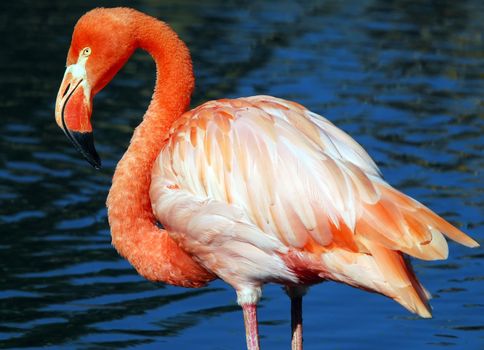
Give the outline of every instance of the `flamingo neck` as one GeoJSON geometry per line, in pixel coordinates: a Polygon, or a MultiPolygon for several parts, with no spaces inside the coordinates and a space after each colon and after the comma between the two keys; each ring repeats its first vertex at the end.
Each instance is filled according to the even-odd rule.
{"type": "Polygon", "coordinates": [[[145,119],[150,118],[156,119],[156,124],[160,126],[165,133],[174,121],[184,112],[188,109],[192,92],[194,87],[194,78],[191,59],[189,51],[185,44],[180,40],[175,32],[166,24],[148,16],[142,15],[142,19],[136,22],[136,34],[139,47],[147,51],[153,58],[156,64],[156,81],[155,88],[151,103],[145,115],[145,119]]]}
{"type": "Polygon", "coordinates": [[[188,108],[194,83],[191,59],[187,47],[167,25],[151,17],[138,13],[135,22],[135,38],[139,47],[149,52],[155,61],[157,74],[155,90],[150,104],[141,124],[136,128],[128,149],[118,164],[113,179],[107,202],[109,223],[111,228],[112,243],[121,255],[128,259],[141,275],[151,280],[162,281],[173,284],[192,287],[202,285],[213,278],[176,245],[166,232],[155,225],[156,220],[153,215],[149,195],[152,166],[161,149],[171,124],[188,108]]]}

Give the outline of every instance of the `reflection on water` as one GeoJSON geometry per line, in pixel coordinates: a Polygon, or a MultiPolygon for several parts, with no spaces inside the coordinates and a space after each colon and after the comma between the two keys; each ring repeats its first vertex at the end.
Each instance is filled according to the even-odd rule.
{"type": "MultiPolygon", "coordinates": [[[[152,348],[243,349],[245,345],[242,319],[233,292],[220,281],[198,291],[145,282],[111,247],[104,203],[115,166],[150,99],[154,77],[154,65],[149,56],[138,52],[108,88],[95,99],[94,114],[98,150],[104,161],[102,171],[92,170],[68,143],[53,121],[53,104],[64,69],[66,54],[74,22],[90,7],[83,1],[1,2],[0,7],[0,30],[4,41],[0,58],[1,153],[0,158],[0,216],[2,232],[0,240],[0,348],[29,347],[97,349],[118,348],[152,348]]],[[[268,94],[295,100],[324,115],[352,134],[375,158],[389,182],[422,201],[478,239],[483,233],[482,129],[482,38],[484,9],[480,1],[348,1],[266,3],[173,1],[133,1],[130,5],[170,22],[192,50],[198,80],[194,104],[213,98],[268,94]]],[[[396,349],[450,347],[457,349],[476,349],[483,346],[483,252],[451,244],[451,256],[447,262],[414,262],[417,272],[433,295],[434,320],[420,320],[387,299],[328,282],[312,289],[305,302],[306,348],[373,349],[391,347],[396,349]]],[[[277,286],[267,286],[260,314],[264,349],[288,348],[289,341],[289,302],[277,286]]],[[[102,6],[120,5],[115,1],[99,1],[102,6]]]]}

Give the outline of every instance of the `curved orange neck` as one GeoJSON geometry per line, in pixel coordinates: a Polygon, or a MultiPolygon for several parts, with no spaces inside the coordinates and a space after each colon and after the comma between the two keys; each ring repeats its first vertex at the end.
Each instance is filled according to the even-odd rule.
{"type": "Polygon", "coordinates": [[[142,275],[150,280],[166,282],[172,284],[193,287],[201,286],[214,277],[197,264],[171,239],[166,231],[158,228],[152,212],[149,194],[152,166],[161,149],[164,140],[172,123],[188,108],[194,84],[194,80],[190,55],[186,46],[166,24],[146,15],[135,13],[134,26],[135,39],[139,47],[149,52],[156,62],[157,76],[155,89],[151,103],[140,125],[136,128],[129,147],[117,166],[107,201],[109,223],[111,227],[112,243],[121,255],[125,257],[137,270],[142,275]]]}

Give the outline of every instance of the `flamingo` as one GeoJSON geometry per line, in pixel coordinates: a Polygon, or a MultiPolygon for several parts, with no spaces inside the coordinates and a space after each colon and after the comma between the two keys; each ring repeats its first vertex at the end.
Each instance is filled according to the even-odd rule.
{"type": "Polygon", "coordinates": [[[57,96],[55,113],[56,121],[73,144],[94,167],[100,167],[100,159],[94,147],[91,119],[93,97],[106,86],[137,48],[145,49],[156,62],[157,77],[153,97],[141,123],[136,129],[127,151],[117,165],[107,203],[113,245],[145,278],[185,287],[200,287],[219,277],[235,289],[238,304],[242,307],[246,332],[247,349],[260,349],[257,322],[257,306],[264,284],[272,282],[282,284],[291,300],[292,349],[302,349],[302,299],[310,285],[326,280],[333,280],[390,297],[409,310],[425,318],[431,317],[430,295],[418,281],[406,256],[427,260],[447,259],[449,249],[443,235],[470,248],[479,244],[420,203],[400,192],[385,182],[375,163],[359,144],[328,120],[297,103],[270,96],[258,96],[210,101],[188,111],[194,84],[191,58],[186,46],[166,23],[130,8],[99,8],[86,13],[76,24],[67,58],[67,68],[57,96]]]}

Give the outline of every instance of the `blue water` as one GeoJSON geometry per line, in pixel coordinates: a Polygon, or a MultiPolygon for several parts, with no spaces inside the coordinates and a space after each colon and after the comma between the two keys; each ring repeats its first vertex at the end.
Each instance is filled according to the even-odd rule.
{"type": "MultiPolygon", "coordinates": [[[[292,99],[325,116],[352,135],[369,151],[390,183],[426,204],[483,243],[484,176],[483,59],[484,6],[482,1],[350,1],[301,2],[179,1],[55,1],[0,2],[0,35],[2,42],[0,61],[0,229],[0,348],[95,349],[244,349],[245,343],[242,317],[232,290],[219,280],[198,291],[145,282],[111,247],[104,203],[116,163],[120,158],[151,97],[155,67],[149,56],[139,51],[93,104],[98,151],[103,159],[103,170],[95,171],[75,152],[54,122],[53,109],[74,22],[93,6],[130,5],[170,23],[190,47],[198,79],[193,105],[215,98],[267,94],[292,99]]],[[[389,299],[330,282],[313,287],[304,302],[305,349],[484,349],[484,298],[483,249],[472,250],[450,242],[450,258],[446,261],[426,262],[414,261],[415,271],[433,295],[434,319],[419,319],[389,299]]],[[[266,286],[259,314],[263,349],[288,349],[290,344],[289,301],[277,285],[266,286]]]]}

